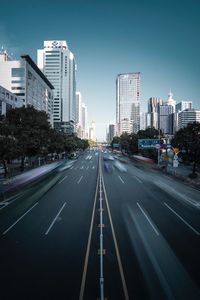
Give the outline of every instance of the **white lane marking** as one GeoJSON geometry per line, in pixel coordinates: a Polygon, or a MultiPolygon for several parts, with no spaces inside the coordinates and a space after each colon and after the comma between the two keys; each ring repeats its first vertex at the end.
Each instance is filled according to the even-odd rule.
{"type": "Polygon", "coordinates": [[[86,170],[90,169],[89,168],[89,166],[87,166],[86,170]]]}
{"type": "Polygon", "coordinates": [[[56,216],[49,227],[45,233],[45,235],[47,235],[53,226],[57,219],[59,215],[65,206],[66,205],[66,201],[61,208],[56,216]]]}
{"type": "Polygon", "coordinates": [[[14,222],[8,229],[3,232],[3,236],[4,235],[12,228],[27,214],[40,202],[36,202],[27,212],[26,210],[26,214],[25,212],[19,219],[16,219],[18,220],[14,222]]]}
{"type": "Polygon", "coordinates": [[[73,165],[70,169],[70,170],[74,168],[73,165]]]}
{"type": "Polygon", "coordinates": [[[60,181],[59,182],[58,184],[62,183],[68,176],[67,175],[60,181]]]}
{"type": "Polygon", "coordinates": [[[93,166],[92,169],[95,169],[95,166],[93,166]]]}
{"type": "Polygon", "coordinates": [[[84,166],[81,166],[80,169],[84,169],[84,166]]]}
{"type": "Polygon", "coordinates": [[[170,210],[181,220],[194,232],[196,233],[194,234],[200,235],[200,233],[195,229],[186,221],[176,212],[166,203],[164,201],[164,205],[170,210]]]}
{"type": "Polygon", "coordinates": [[[82,175],[79,180],[78,179],[77,183],[78,185],[81,181],[83,177],[82,175]]]}
{"type": "MultiPolygon", "coordinates": [[[[109,205],[106,191],[104,182],[103,173],[102,175],[102,180],[103,188],[105,196],[106,206],[107,206],[108,214],[110,222],[113,239],[115,247],[116,254],[121,277],[124,294],[124,298],[125,300],[129,300],[128,290],[127,287],[124,274],[123,268],[120,255],[119,250],[115,233],[114,226],[112,220],[110,209],[109,205]]],[[[101,171],[102,173],[102,170],[101,171]]]]}
{"type": "Polygon", "coordinates": [[[123,184],[125,184],[125,183],[119,175],[118,176],[118,177],[123,184]]]}
{"type": "Polygon", "coordinates": [[[89,232],[88,241],[87,246],[85,259],[84,263],[84,267],[82,276],[81,285],[80,291],[79,300],[83,300],[85,287],[86,278],[88,265],[89,257],[90,247],[91,243],[92,233],[94,221],[95,210],[97,199],[98,187],[100,172],[98,172],[98,176],[96,186],[96,190],[95,194],[93,207],[91,220],[89,232]]]}
{"type": "Polygon", "coordinates": [[[141,211],[148,221],[150,225],[151,225],[156,234],[159,236],[159,232],[158,231],[155,227],[152,222],[143,209],[137,201],[137,204],[141,211]]]}
{"type": "Polygon", "coordinates": [[[139,183],[143,183],[143,182],[140,178],[139,179],[136,175],[135,178],[139,183]]]}

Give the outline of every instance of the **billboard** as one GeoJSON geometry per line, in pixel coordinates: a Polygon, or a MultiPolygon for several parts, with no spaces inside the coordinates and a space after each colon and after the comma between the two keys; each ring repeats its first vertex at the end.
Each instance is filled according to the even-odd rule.
{"type": "Polygon", "coordinates": [[[138,149],[154,149],[157,144],[160,144],[160,140],[158,139],[138,139],[138,149]]]}

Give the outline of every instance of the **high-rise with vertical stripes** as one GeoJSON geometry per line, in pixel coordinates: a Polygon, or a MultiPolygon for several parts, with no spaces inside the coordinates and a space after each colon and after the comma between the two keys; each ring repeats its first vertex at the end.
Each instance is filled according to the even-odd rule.
{"type": "Polygon", "coordinates": [[[73,53],[69,49],[66,41],[44,41],[44,48],[37,51],[37,62],[38,66],[55,88],[54,92],[53,109],[53,118],[54,128],[61,131],[71,134],[74,130],[75,119],[76,101],[76,65],[73,53]]]}
{"type": "Polygon", "coordinates": [[[117,75],[116,84],[116,129],[118,137],[125,132],[129,133],[133,132],[137,133],[140,128],[140,71],[135,73],[129,73],[121,74],[117,75]]]}

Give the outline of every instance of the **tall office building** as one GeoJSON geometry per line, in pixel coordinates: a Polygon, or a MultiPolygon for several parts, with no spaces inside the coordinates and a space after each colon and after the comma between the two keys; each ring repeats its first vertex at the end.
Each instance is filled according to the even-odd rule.
{"type": "Polygon", "coordinates": [[[181,111],[178,115],[178,129],[180,129],[186,127],[189,123],[198,122],[200,123],[200,111],[193,109],[188,109],[181,111]]]}
{"type": "Polygon", "coordinates": [[[192,109],[192,101],[182,101],[176,104],[176,111],[177,113],[182,111],[186,109],[192,109]]]}
{"type": "Polygon", "coordinates": [[[39,49],[37,52],[37,62],[38,66],[41,70],[46,76],[55,88],[54,92],[53,111],[53,116],[54,128],[70,134],[74,131],[75,124],[76,98],[76,65],[73,53],[69,49],[66,41],[44,41],[44,49],[39,49]]]}
{"type": "Polygon", "coordinates": [[[175,133],[176,127],[176,113],[175,115],[176,102],[173,98],[173,94],[172,94],[171,90],[170,90],[167,101],[165,103],[163,100],[159,100],[158,109],[158,129],[160,129],[164,135],[172,135],[175,133]]]}
{"type": "Polygon", "coordinates": [[[32,105],[35,109],[44,111],[48,114],[50,123],[53,124],[52,117],[52,113],[53,91],[54,87],[47,78],[40,70],[34,62],[29,55],[22,55],[19,60],[11,60],[5,51],[2,53],[0,53],[0,84],[9,91],[16,95],[25,106],[32,105]]]}
{"type": "Polygon", "coordinates": [[[82,133],[81,135],[83,139],[88,139],[89,135],[88,134],[88,121],[87,108],[85,104],[85,103],[82,102],[82,110],[81,115],[82,113],[81,119],[81,123],[82,133]]]}
{"type": "Polygon", "coordinates": [[[151,123],[146,127],[149,127],[153,128],[158,129],[158,99],[155,97],[151,97],[148,101],[148,114],[149,122],[147,123],[151,123]]]}
{"type": "Polygon", "coordinates": [[[119,136],[124,132],[130,133],[133,132],[137,132],[140,128],[140,72],[136,72],[138,73],[134,73],[118,74],[116,81],[116,131],[119,136]]]}
{"type": "Polygon", "coordinates": [[[165,136],[166,135],[172,135],[173,133],[173,121],[174,123],[173,117],[174,109],[172,105],[164,104],[159,106],[159,128],[165,136]]]}
{"type": "Polygon", "coordinates": [[[89,129],[89,139],[96,142],[96,123],[97,122],[93,121],[92,120],[91,125],[89,129]]]}
{"type": "Polygon", "coordinates": [[[76,132],[78,137],[81,138],[82,138],[82,97],[80,92],[76,92],[76,105],[75,118],[76,132]]]}
{"type": "Polygon", "coordinates": [[[107,137],[107,141],[108,143],[112,142],[113,138],[115,135],[115,125],[113,124],[109,124],[108,128],[107,137]]]}

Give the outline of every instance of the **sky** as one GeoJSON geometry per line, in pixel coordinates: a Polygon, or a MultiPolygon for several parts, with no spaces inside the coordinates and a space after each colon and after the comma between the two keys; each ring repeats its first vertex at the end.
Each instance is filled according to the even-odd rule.
{"type": "Polygon", "coordinates": [[[89,0],[63,1],[59,0],[55,1],[47,0],[35,1],[14,0],[11,2],[7,1],[1,2],[0,35],[0,43],[14,58],[18,58],[22,54],[29,54],[36,63],[37,49],[43,49],[43,40],[66,40],[70,50],[74,53],[77,65],[77,90],[81,92],[83,101],[87,104],[89,122],[96,120],[97,141],[105,140],[107,124],[115,122],[116,100],[116,76],[121,73],[136,72],[141,72],[141,111],[147,111],[147,102],[150,97],[154,96],[166,99],[171,87],[176,102],[184,100],[192,100],[195,108],[200,109],[200,0],[125,0],[121,1],[111,0],[94,1],[89,0]]]}

